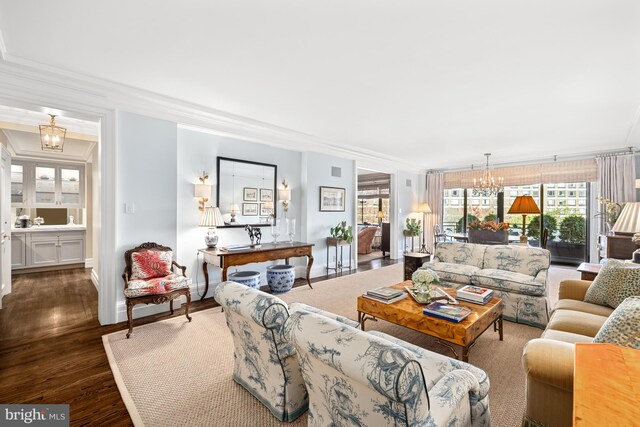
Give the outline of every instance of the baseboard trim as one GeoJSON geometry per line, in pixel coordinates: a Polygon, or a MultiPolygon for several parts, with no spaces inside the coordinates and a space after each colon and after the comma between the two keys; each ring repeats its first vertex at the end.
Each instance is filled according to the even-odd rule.
{"type": "Polygon", "coordinates": [[[97,290],[98,290],[99,286],[99,277],[97,272],[96,269],[92,269],[91,274],[91,280],[97,290]]]}
{"type": "Polygon", "coordinates": [[[58,265],[38,267],[34,267],[19,269],[15,269],[11,271],[12,275],[16,275],[32,273],[39,272],[54,271],[70,269],[85,268],[85,263],[77,263],[75,264],[58,265]]]}

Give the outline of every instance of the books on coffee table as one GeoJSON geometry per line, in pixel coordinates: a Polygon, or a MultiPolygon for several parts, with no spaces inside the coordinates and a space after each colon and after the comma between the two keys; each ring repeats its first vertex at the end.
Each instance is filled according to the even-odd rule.
{"type": "Polygon", "coordinates": [[[377,287],[379,288],[372,289],[367,291],[366,294],[379,298],[385,299],[389,299],[394,298],[402,294],[404,292],[401,290],[390,287],[377,287]]]}
{"type": "Polygon", "coordinates": [[[437,301],[423,307],[423,313],[430,316],[458,323],[470,315],[472,311],[470,308],[462,306],[448,304],[437,301]]]}
{"type": "Polygon", "coordinates": [[[390,304],[401,300],[407,297],[409,295],[405,292],[401,291],[399,295],[392,298],[383,298],[367,293],[361,295],[365,298],[377,301],[386,304],[390,304]]]}
{"type": "Polygon", "coordinates": [[[483,305],[487,303],[492,299],[493,295],[493,291],[489,289],[471,285],[467,285],[460,288],[456,291],[456,295],[458,299],[469,302],[483,305]]]}

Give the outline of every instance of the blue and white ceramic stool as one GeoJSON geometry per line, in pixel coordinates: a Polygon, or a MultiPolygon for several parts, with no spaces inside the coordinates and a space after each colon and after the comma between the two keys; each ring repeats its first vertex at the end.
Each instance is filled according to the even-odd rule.
{"type": "Polygon", "coordinates": [[[236,282],[247,286],[256,289],[260,289],[260,273],[255,271],[237,271],[228,275],[228,280],[236,282]]]}
{"type": "Polygon", "coordinates": [[[295,270],[294,266],[283,264],[285,265],[275,265],[267,267],[267,282],[270,288],[273,293],[281,293],[286,292],[292,289],[295,278],[295,270]]]}

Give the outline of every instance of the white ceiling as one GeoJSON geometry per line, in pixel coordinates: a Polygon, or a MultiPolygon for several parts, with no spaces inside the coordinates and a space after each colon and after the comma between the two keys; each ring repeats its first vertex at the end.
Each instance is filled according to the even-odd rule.
{"type": "Polygon", "coordinates": [[[492,164],[638,146],[639,131],[633,131],[640,103],[640,3],[636,0],[439,0],[331,0],[313,1],[253,0],[157,2],[153,0],[93,2],[70,0],[49,5],[33,0],[0,0],[0,27],[7,56],[129,85],[301,132],[361,151],[371,150],[383,156],[400,157],[423,169],[484,163],[483,153],[492,152],[492,164]]]}

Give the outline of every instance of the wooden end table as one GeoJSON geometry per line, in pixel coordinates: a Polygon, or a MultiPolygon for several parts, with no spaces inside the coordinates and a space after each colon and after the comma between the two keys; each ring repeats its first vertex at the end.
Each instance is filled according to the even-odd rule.
{"type": "Polygon", "coordinates": [[[410,280],[413,273],[426,262],[430,260],[431,253],[409,252],[403,254],[404,256],[404,280],[410,280]]]}
{"type": "Polygon", "coordinates": [[[586,280],[593,281],[599,272],[601,268],[601,264],[597,264],[582,262],[577,269],[581,274],[581,280],[586,280]]]}
{"type": "MultiPolygon", "coordinates": [[[[459,305],[473,309],[472,313],[466,318],[458,323],[437,318],[423,314],[422,309],[423,305],[417,303],[411,296],[391,304],[385,304],[359,295],[357,300],[358,314],[358,320],[363,331],[366,320],[375,320],[380,319],[421,332],[436,338],[438,343],[450,349],[456,357],[463,361],[468,362],[469,351],[479,337],[492,325],[499,334],[499,340],[503,341],[503,306],[501,298],[495,297],[485,305],[481,305],[459,301],[459,305]],[[462,348],[460,356],[453,345],[458,346],[462,348]]],[[[404,290],[404,287],[413,284],[408,280],[390,287],[404,290]]],[[[447,292],[455,297],[455,289],[442,288],[447,292]]]]}

